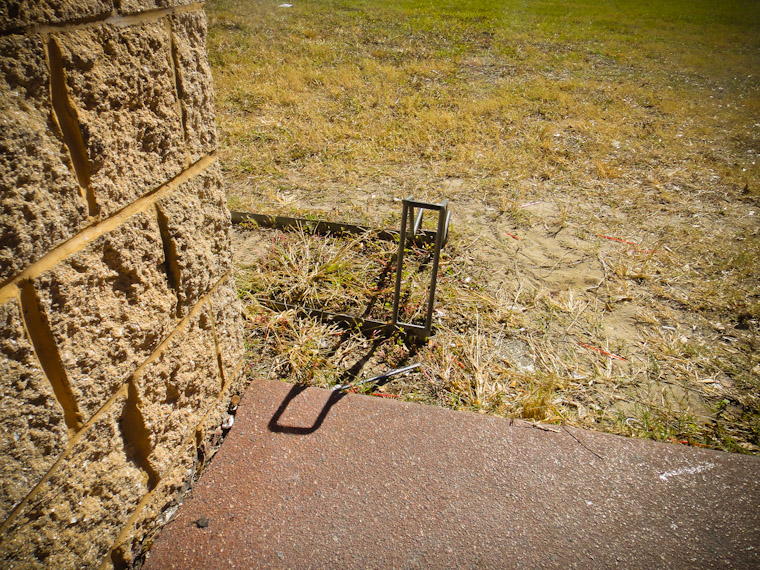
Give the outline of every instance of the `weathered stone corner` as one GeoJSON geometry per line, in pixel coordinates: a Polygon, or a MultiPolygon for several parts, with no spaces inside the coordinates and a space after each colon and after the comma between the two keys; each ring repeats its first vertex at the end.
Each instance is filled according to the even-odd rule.
{"type": "Polygon", "coordinates": [[[131,563],[143,537],[195,474],[204,434],[213,433],[225,417],[231,396],[243,390],[243,347],[240,305],[235,291],[230,250],[230,219],[217,160],[212,81],[205,50],[206,18],[198,4],[187,0],[66,0],[62,2],[11,0],[0,7],[0,277],[0,453],[0,565],[30,568],[125,567],[131,563]]]}

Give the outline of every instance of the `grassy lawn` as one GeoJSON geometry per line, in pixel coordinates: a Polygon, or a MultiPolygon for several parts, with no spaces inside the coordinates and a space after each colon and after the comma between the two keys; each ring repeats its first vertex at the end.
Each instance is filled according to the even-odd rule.
{"type": "MultiPolygon", "coordinates": [[[[420,1],[315,0],[280,9],[278,1],[216,0],[207,2],[209,55],[215,79],[222,162],[232,209],[303,215],[396,228],[402,196],[451,201],[454,225],[441,270],[436,336],[423,347],[410,347],[395,339],[365,339],[289,313],[274,314],[248,302],[250,350],[254,372],[325,386],[379,373],[400,364],[421,361],[421,370],[380,387],[385,394],[457,408],[752,453],[760,452],[760,160],[760,4],[755,1],[420,1]]],[[[382,265],[376,245],[262,231],[237,236],[243,297],[289,291],[282,279],[291,276],[301,292],[334,287],[329,299],[363,300],[374,287],[382,265]]]]}

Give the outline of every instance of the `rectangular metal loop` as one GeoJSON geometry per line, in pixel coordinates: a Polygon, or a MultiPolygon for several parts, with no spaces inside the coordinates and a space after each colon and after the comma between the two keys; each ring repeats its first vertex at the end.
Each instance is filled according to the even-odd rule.
{"type": "Polygon", "coordinates": [[[399,243],[396,261],[396,272],[393,299],[393,310],[391,322],[383,323],[371,319],[336,313],[310,307],[294,305],[273,299],[261,299],[260,302],[278,310],[295,309],[331,322],[338,322],[352,326],[358,326],[367,331],[403,331],[409,335],[424,339],[431,336],[437,278],[441,248],[447,243],[451,213],[448,208],[449,200],[444,200],[439,204],[423,202],[408,197],[402,200],[402,211],[400,229],[398,233],[393,230],[374,230],[368,227],[342,223],[240,212],[231,212],[233,223],[242,224],[249,223],[259,227],[269,227],[283,229],[294,228],[321,234],[332,235],[368,233],[379,239],[395,239],[398,235],[399,243]],[[404,257],[406,246],[411,243],[421,245],[433,245],[432,260],[432,271],[425,316],[423,325],[403,322],[399,319],[404,257]],[[435,232],[421,229],[425,209],[438,212],[437,228],[435,232]],[[419,210],[415,218],[415,208],[419,210]]]}

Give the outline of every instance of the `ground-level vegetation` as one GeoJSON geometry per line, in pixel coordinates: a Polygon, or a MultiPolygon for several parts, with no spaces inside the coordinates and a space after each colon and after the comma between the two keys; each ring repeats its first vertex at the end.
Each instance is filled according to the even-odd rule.
{"type": "Polygon", "coordinates": [[[396,338],[372,339],[287,312],[271,312],[254,301],[255,297],[290,294],[292,300],[352,304],[357,310],[387,286],[379,278],[393,250],[370,242],[319,238],[304,233],[242,232],[237,235],[240,288],[247,305],[252,372],[325,386],[419,360],[421,369],[370,391],[456,408],[751,453],[760,451],[760,79],[760,5],[751,0],[541,1],[314,0],[285,7],[275,1],[209,0],[209,54],[215,80],[222,158],[231,209],[302,215],[388,227],[397,227],[401,197],[452,201],[452,231],[441,268],[435,337],[415,348],[396,338]]]}

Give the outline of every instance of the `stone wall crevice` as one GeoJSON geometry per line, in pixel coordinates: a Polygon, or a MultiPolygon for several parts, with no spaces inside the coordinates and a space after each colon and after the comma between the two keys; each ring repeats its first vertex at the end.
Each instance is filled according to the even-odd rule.
{"type": "Polygon", "coordinates": [[[47,45],[48,59],[50,71],[50,88],[53,111],[67,147],[76,176],[79,183],[83,199],[87,204],[89,216],[94,216],[98,215],[98,208],[90,182],[90,166],[76,111],[70,100],[66,86],[65,72],[63,66],[61,49],[54,37],[49,37],[47,45]]]}
{"type": "Polygon", "coordinates": [[[194,437],[190,437],[181,445],[179,455],[186,459],[172,473],[162,478],[157,487],[145,496],[133,514],[126,523],[121,533],[116,537],[110,554],[99,567],[100,570],[125,570],[133,566],[134,558],[139,554],[140,540],[146,530],[151,530],[152,522],[169,506],[176,501],[177,495],[188,490],[191,485],[196,474],[197,465],[195,460],[196,452],[194,437]],[[163,501],[156,501],[159,495],[166,497],[163,501]]]}
{"type": "Polygon", "coordinates": [[[212,75],[205,52],[202,48],[206,43],[207,27],[205,18],[201,12],[178,13],[171,17],[172,42],[179,98],[183,114],[183,121],[186,146],[191,162],[216,148],[218,142],[215,122],[207,120],[214,112],[214,91],[211,82],[212,75]]]}
{"type": "MultiPolygon", "coordinates": [[[[197,303],[176,325],[172,331],[147,359],[136,369],[134,375],[118,389],[86,423],[82,424],[76,432],[72,434],[69,440],[67,449],[50,469],[41,483],[54,474],[60,461],[66,458],[69,448],[76,444],[101,417],[109,411],[118,399],[126,398],[129,403],[129,384],[133,378],[142,374],[147,366],[158,359],[167,349],[177,336],[183,333],[192,319],[196,318],[201,311],[208,310],[210,301],[219,290],[231,276],[231,270],[221,278],[197,303]]],[[[223,379],[221,356],[217,349],[216,354],[218,366],[218,372],[221,384],[221,392],[214,402],[214,406],[224,398],[232,383],[223,379]]],[[[201,429],[210,412],[208,412],[192,431],[185,444],[195,441],[197,436],[196,432],[201,429]]],[[[36,486],[14,510],[14,512],[35,496],[36,492],[36,486]]],[[[229,375],[234,379],[240,374],[243,364],[242,360],[233,368],[228,368],[235,371],[229,375]]],[[[30,283],[24,287],[27,295],[31,294],[38,304],[40,302],[30,283]]],[[[0,525],[0,534],[8,522],[14,517],[12,512],[6,521],[0,525]]],[[[216,328],[216,321],[212,319],[212,326],[216,328]]]]}
{"type": "MultiPolygon", "coordinates": [[[[163,487],[170,487],[179,492],[187,491],[193,478],[203,466],[202,461],[197,465],[194,459],[184,465],[180,465],[174,472],[162,477],[157,487],[144,498],[115,541],[111,555],[100,567],[101,570],[124,569],[131,567],[135,556],[139,552],[140,527],[148,526],[150,520],[154,518],[173,502],[177,493],[167,493],[172,499],[155,505],[153,498],[164,491],[163,487]]],[[[222,407],[218,404],[228,402],[235,385],[233,382],[226,382],[210,410],[204,415],[191,433],[178,448],[192,450],[183,456],[194,457],[204,444],[207,427],[218,425],[220,416],[226,415],[226,406],[222,407]]],[[[243,358],[232,368],[234,372],[231,376],[236,377],[241,374],[245,362],[243,358]]]]}
{"type": "Polygon", "coordinates": [[[85,228],[76,235],[52,249],[38,260],[27,266],[24,270],[0,283],[0,304],[4,303],[11,298],[15,293],[18,283],[38,277],[72,255],[86,248],[90,242],[105,234],[114,230],[135,214],[147,211],[158,201],[168,196],[181,185],[190,180],[214,165],[217,159],[216,153],[211,153],[196,162],[171,180],[112,214],[106,218],[85,228]]]}
{"type": "Polygon", "coordinates": [[[108,553],[125,520],[129,518],[148,491],[144,479],[144,474],[128,458],[119,434],[118,423],[126,396],[126,391],[122,389],[109,407],[72,445],[68,454],[57,463],[55,468],[35,489],[3,530],[3,540],[0,544],[0,557],[3,567],[50,568],[96,567],[108,553]]]}
{"type": "MultiPolygon", "coordinates": [[[[129,381],[123,384],[96,413],[71,436],[66,450],[56,461],[42,479],[14,509],[0,526],[0,536],[14,519],[16,515],[30,500],[34,499],[40,488],[49,478],[53,476],[62,462],[66,460],[71,450],[105,414],[109,412],[118,399],[129,399],[129,381]]],[[[142,374],[147,366],[159,358],[167,349],[170,344],[176,337],[184,332],[191,320],[198,316],[200,312],[207,308],[211,300],[231,277],[233,271],[229,270],[196,304],[176,325],[170,334],[141,365],[135,371],[133,378],[142,374]]],[[[230,395],[229,391],[234,382],[222,380],[222,389],[210,409],[188,436],[183,445],[188,445],[192,442],[202,442],[204,435],[203,427],[208,421],[215,408],[225,397],[230,395]]],[[[244,362],[242,358],[230,376],[235,379],[240,375],[244,362]]],[[[223,367],[219,361],[219,375],[221,380],[223,367]]],[[[36,294],[32,288],[32,292],[36,299],[36,294]]],[[[212,324],[216,326],[213,319],[212,324]]]]}
{"type": "Polygon", "coordinates": [[[189,145],[189,140],[187,129],[187,113],[181,102],[185,96],[183,92],[181,78],[179,74],[180,64],[176,38],[172,30],[171,21],[167,18],[166,22],[167,32],[170,39],[171,51],[170,64],[173,72],[174,82],[174,88],[178,111],[180,115],[183,129],[183,134],[185,145],[186,160],[189,164],[191,162],[188,145],[189,145]]]}
{"type": "Polygon", "coordinates": [[[144,418],[140,409],[139,396],[133,381],[128,381],[127,386],[127,397],[119,423],[121,434],[128,457],[145,473],[148,490],[152,491],[158,485],[160,478],[157,472],[153,467],[149,459],[152,451],[148,430],[146,427],[144,418]]]}
{"type": "Polygon", "coordinates": [[[165,212],[161,209],[160,204],[156,203],[156,214],[162,242],[165,260],[164,264],[168,283],[170,287],[174,290],[178,298],[177,311],[177,317],[181,316],[181,309],[185,302],[182,291],[181,284],[181,273],[177,258],[176,244],[171,238],[169,226],[168,217],[165,212]]]}
{"type": "Polygon", "coordinates": [[[56,399],[63,410],[65,422],[70,431],[77,432],[84,426],[83,416],[79,410],[65,371],[50,325],[41,308],[41,303],[32,283],[28,281],[20,282],[19,291],[20,303],[24,322],[27,333],[42,368],[52,388],[56,399]]]}
{"type": "Polygon", "coordinates": [[[36,34],[47,35],[52,32],[69,29],[81,29],[89,26],[98,25],[106,21],[114,16],[113,12],[106,12],[106,13],[90,15],[68,20],[57,25],[53,23],[41,24],[19,25],[12,27],[7,27],[0,30],[0,36],[19,34],[36,34]]]}
{"type": "Polygon", "coordinates": [[[44,40],[38,36],[15,36],[0,37],[0,145],[0,195],[3,204],[0,210],[0,283],[4,283],[53,248],[74,236],[89,223],[86,204],[71,165],[70,158],[54,116],[50,99],[50,76],[44,40]]]}
{"type": "Polygon", "coordinates": [[[174,328],[171,332],[145,361],[135,370],[134,375],[141,374],[148,365],[153,362],[162,354],[177,335],[182,333],[186,328],[191,320],[197,316],[204,308],[206,304],[223,284],[225,280],[233,273],[229,270],[206,294],[201,297],[182,319],[177,322],[174,328]]]}

